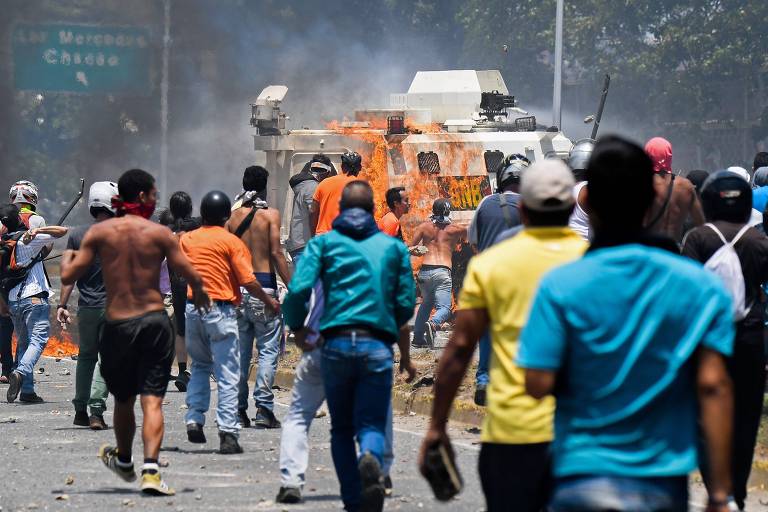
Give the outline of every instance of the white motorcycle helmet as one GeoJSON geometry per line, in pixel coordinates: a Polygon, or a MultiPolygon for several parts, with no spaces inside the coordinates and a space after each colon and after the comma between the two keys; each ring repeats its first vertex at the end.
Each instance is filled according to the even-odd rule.
{"type": "Polygon", "coordinates": [[[9,195],[9,199],[12,204],[28,204],[35,208],[38,206],[38,188],[34,183],[24,180],[19,180],[10,188],[9,195]]]}
{"type": "Polygon", "coordinates": [[[116,210],[112,203],[112,199],[119,195],[117,183],[107,181],[101,181],[99,182],[95,182],[90,186],[88,200],[88,206],[91,211],[95,208],[104,208],[111,212],[114,216],[116,210]]]}

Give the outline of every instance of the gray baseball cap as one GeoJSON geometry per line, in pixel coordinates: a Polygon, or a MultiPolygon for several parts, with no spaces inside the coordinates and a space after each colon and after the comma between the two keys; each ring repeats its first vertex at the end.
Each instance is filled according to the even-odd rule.
{"type": "Polygon", "coordinates": [[[575,201],[573,190],[575,185],[575,181],[572,173],[562,160],[546,159],[535,163],[522,174],[520,194],[522,201],[526,208],[536,211],[556,211],[566,209],[574,205],[575,201]]]}

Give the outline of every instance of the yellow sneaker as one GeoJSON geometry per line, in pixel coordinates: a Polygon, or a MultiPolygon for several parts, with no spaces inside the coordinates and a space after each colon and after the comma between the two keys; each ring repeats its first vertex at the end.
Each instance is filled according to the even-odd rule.
{"type": "Polygon", "coordinates": [[[159,472],[153,473],[143,473],[141,479],[141,491],[145,494],[156,496],[171,496],[175,495],[175,490],[169,487],[162,478],[159,472]]]}
{"type": "Polygon", "coordinates": [[[99,448],[98,456],[105,466],[122,479],[127,482],[131,482],[136,481],[137,477],[132,463],[126,465],[119,463],[117,455],[118,451],[115,447],[105,444],[99,448]]]}

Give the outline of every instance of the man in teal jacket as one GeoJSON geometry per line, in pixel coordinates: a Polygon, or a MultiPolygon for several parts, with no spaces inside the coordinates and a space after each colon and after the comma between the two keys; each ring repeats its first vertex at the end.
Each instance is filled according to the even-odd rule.
{"type": "Polygon", "coordinates": [[[318,278],[322,281],[325,297],[325,309],[319,324],[324,341],[322,348],[322,365],[324,385],[331,417],[331,449],[345,507],[349,511],[383,509],[384,489],[381,469],[388,409],[390,405],[392,384],[393,344],[398,343],[400,350],[400,371],[408,371],[412,378],[415,373],[410,361],[408,341],[399,342],[398,331],[412,316],[415,305],[415,287],[407,248],[401,241],[380,232],[373,217],[373,191],[365,181],[352,181],[344,189],[340,203],[341,213],[333,223],[333,230],[310,241],[292,279],[283,307],[285,322],[296,334],[297,343],[305,350],[312,350],[303,341],[307,333],[303,326],[312,289],[318,278]],[[355,437],[360,445],[358,460],[355,437]]]}

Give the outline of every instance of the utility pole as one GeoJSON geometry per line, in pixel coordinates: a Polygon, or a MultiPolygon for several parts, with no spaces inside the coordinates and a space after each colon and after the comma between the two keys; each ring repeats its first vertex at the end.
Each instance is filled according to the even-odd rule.
{"type": "Polygon", "coordinates": [[[562,97],[562,84],[563,44],[564,5],[564,0],[557,0],[555,38],[555,55],[553,105],[553,118],[552,125],[562,130],[561,121],[562,123],[562,107],[561,103],[562,97]]]}
{"type": "Polygon", "coordinates": [[[165,199],[169,197],[167,186],[168,135],[168,107],[169,57],[171,40],[170,33],[170,18],[171,0],[163,0],[164,14],[164,27],[161,80],[161,141],[160,164],[159,194],[161,198],[165,199]]]}

